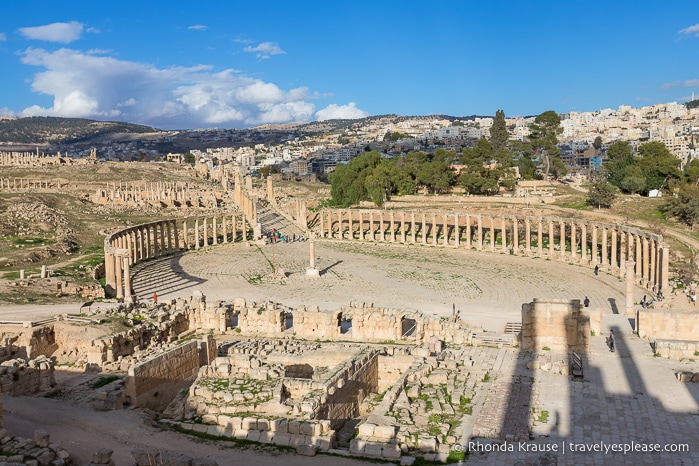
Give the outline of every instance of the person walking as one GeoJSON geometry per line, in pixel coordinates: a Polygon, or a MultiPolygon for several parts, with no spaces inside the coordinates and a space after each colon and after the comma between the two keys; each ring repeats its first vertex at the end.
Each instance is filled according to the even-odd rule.
{"type": "Polygon", "coordinates": [[[594,271],[594,275],[597,276],[598,276],[599,270],[599,266],[597,265],[595,265],[594,271]]]}
{"type": "Polygon", "coordinates": [[[583,302],[584,306],[585,307],[589,307],[590,301],[588,297],[586,295],[585,298],[583,302]]]}
{"type": "Polygon", "coordinates": [[[610,330],[609,343],[610,350],[611,352],[615,352],[615,339],[614,335],[613,330],[610,330]]]}
{"type": "Polygon", "coordinates": [[[153,297],[153,303],[157,305],[158,301],[158,298],[157,293],[154,292],[153,297]]]}

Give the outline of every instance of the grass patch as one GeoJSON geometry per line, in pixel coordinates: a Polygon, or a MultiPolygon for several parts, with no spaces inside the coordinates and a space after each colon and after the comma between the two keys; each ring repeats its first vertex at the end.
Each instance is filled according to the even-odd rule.
{"type": "Polygon", "coordinates": [[[489,382],[491,378],[489,372],[486,372],[482,379],[482,382],[485,383],[489,382]]]}
{"type": "Polygon", "coordinates": [[[547,410],[543,410],[539,416],[537,420],[537,421],[541,423],[545,423],[548,421],[549,417],[549,411],[547,410]]]}
{"type": "Polygon", "coordinates": [[[94,382],[89,386],[93,389],[98,389],[105,386],[121,377],[114,375],[106,375],[108,376],[103,376],[98,379],[98,380],[94,382]]]}

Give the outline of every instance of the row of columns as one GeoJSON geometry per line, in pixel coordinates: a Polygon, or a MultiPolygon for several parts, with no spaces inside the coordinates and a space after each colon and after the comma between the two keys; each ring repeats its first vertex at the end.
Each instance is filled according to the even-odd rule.
{"type": "Polygon", "coordinates": [[[320,236],[330,238],[429,244],[458,247],[469,249],[495,251],[512,254],[543,257],[568,261],[593,267],[597,266],[608,272],[617,274],[620,278],[626,275],[626,260],[634,260],[634,274],[638,283],[656,291],[667,289],[669,276],[669,249],[662,236],[623,226],[558,217],[509,216],[467,213],[326,209],[320,212],[320,236]]]}
{"type": "Polygon", "coordinates": [[[2,178],[0,181],[0,189],[47,189],[56,187],[60,189],[60,180],[49,180],[13,178],[14,179],[2,178]]]}
{"type": "Polygon", "coordinates": [[[165,220],[131,227],[112,234],[105,241],[105,263],[106,291],[108,295],[123,298],[131,296],[131,287],[129,275],[129,267],[137,263],[186,250],[201,248],[250,239],[249,219],[242,213],[236,213],[193,218],[165,220]]]}

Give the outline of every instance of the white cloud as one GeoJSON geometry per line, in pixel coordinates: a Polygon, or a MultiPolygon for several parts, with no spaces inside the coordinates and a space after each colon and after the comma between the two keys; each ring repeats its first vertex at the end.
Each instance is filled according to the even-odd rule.
{"type": "Polygon", "coordinates": [[[321,121],[335,119],[358,119],[368,117],[369,113],[357,108],[355,102],[350,102],[349,104],[340,106],[332,104],[327,107],[316,112],[315,117],[317,121],[321,121]]]}
{"type": "Polygon", "coordinates": [[[692,80],[676,81],[662,84],[660,89],[668,89],[676,87],[699,87],[699,79],[690,79],[692,80]]]}
{"type": "Polygon", "coordinates": [[[685,28],[679,31],[680,36],[692,36],[699,37],[699,24],[695,24],[695,25],[685,28]]]}
{"type": "Polygon", "coordinates": [[[269,42],[264,42],[254,47],[249,46],[244,48],[244,52],[249,52],[256,53],[256,57],[259,59],[267,59],[274,55],[283,54],[287,53],[279,47],[277,43],[269,42]]]}
{"type": "Polygon", "coordinates": [[[196,25],[189,26],[188,29],[193,30],[207,30],[208,28],[207,26],[203,25],[196,24],[196,25]]]}
{"type": "Polygon", "coordinates": [[[68,23],[62,22],[41,26],[20,28],[19,31],[25,38],[30,39],[47,41],[51,42],[70,43],[80,38],[83,30],[83,24],[74,21],[68,23]]]}
{"type": "Polygon", "coordinates": [[[47,108],[36,106],[28,107],[21,112],[23,116],[43,115],[91,118],[111,118],[150,125],[166,129],[201,127],[210,125],[238,127],[269,123],[301,122],[311,120],[316,108],[309,100],[315,97],[302,87],[284,91],[274,84],[242,75],[232,69],[216,72],[204,64],[189,68],[175,67],[160,69],[150,64],[119,60],[112,57],[63,48],[55,51],[30,48],[22,53],[22,63],[43,68],[32,77],[32,90],[53,97],[53,105],[47,108]]]}
{"type": "Polygon", "coordinates": [[[4,108],[0,108],[0,116],[8,117],[9,116],[15,116],[14,112],[10,109],[6,107],[2,107],[4,108]]]}
{"type": "Polygon", "coordinates": [[[5,41],[6,39],[6,35],[4,33],[0,33],[0,41],[5,41]]]}

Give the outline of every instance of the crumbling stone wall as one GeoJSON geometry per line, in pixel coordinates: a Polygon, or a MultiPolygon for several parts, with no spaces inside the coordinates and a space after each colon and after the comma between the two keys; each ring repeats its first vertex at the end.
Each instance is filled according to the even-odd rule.
{"type": "Polygon", "coordinates": [[[134,365],[129,368],[125,394],[126,398],[134,406],[151,409],[157,411],[162,411],[180,390],[187,388],[196,377],[199,370],[199,340],[193,340],[159,355],[147,361],[134,365]]]}
{"type": "Polygon", "coordinates": [[[54,373],[54,365],[52,361],[43,356],[27,361],[23,359],[14,359],[0,363],[0,391],[11,396],[17,396],[34,394],[43,391],[47,390],[56,385],[54,373]]]}
{"type": "Polygon", "coordinates": [[[582,307],[580,300],[540,299],[534,299],[533,303],[526,303],[522,305],[522,350],[527,351],[540,351],[545,347],[554,352],[587,352],[590,332],[590,318],[582,312],[582,307]]]}
{"type": "Polygon", "coordinates": [[[20,357],[27,359],[34,359],[42,355],[49,356],[58,349],[58,345],[53,325],[34,327],[31,332],[23,332],[20,334],[16,344],[21,348],[20,353],[20,357]]]}

